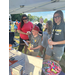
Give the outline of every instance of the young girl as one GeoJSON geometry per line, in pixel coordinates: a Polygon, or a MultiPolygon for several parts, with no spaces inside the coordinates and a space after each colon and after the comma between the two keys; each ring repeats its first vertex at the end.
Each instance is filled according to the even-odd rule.
{"type": "Polygon", "coordinates": [[[15,34],[17,31],[17,26],[15,21],[14,30],[15,28],[15,34]]]}
{"type": "Polygon", "coordinates": [[[43,53],[43,49],[45,48],[46,49],[48,45],[48,38],[50,38],[52,29],[53,24],[52,26],[52,21],[47,21],[46,26],[46,28],[44,32],[43,33],[43,40],[42,41],[40,51],[42,55],[43,53]]]}
{"type": "Polygon", "coordinates": [[[59,10],[55,12],[53,18],[53,24],[52,37],[51,39],[53,40],[51,41],[48,40],[48,43],[50,46],[53,45],[53,49],[49,48],[49,46],[47,47],[46,52],[45,59],[50,59],[51,56],[53,56],[54,60],[59,63],[59,62],[61,59],[64,52],[65,40],[65,25],[62,11],[60,10],[59,10]]]}

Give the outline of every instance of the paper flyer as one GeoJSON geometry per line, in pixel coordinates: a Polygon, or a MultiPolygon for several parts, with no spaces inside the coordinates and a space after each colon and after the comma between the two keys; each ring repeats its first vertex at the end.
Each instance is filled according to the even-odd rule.
{"type": "Polygon", "coordinates": [[[24,40],[23,40],[26,45],[29,46],[29,44],[24,40]]]}

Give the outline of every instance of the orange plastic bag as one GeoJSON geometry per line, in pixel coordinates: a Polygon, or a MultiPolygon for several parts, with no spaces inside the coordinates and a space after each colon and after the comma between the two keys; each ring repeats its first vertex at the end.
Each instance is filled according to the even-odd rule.
{"type": "Polygon", "coordinates": [[[36,57],[42,58],[38,55],[36,57]]]}
{"type": "Polygon", "coordinates": [[[12,45],[10,43],[9,45],[9,50],[13,49],[12,48],[12,45]]]}

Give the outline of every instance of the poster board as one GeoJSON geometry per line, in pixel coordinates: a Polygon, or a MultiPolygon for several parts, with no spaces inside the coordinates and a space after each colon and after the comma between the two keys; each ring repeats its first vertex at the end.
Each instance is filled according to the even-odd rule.
{"type": "Polygon", "coordinates": [[[42,68],[43,58],[34,57],[34,56],[27,55],[15,50],[10,50],[9,55],[10,57],[10,53],[12,53],[14,58],[16,58],[14,59],[19,61],[9,67],[9,75],[11,75],[11,73],[10,70],[11,72],[10,68],[14,66],[14,67],[18,64],[22,65],[24,69],[23,70],[23,75],[41,75],[42,71],[42,68]]]}

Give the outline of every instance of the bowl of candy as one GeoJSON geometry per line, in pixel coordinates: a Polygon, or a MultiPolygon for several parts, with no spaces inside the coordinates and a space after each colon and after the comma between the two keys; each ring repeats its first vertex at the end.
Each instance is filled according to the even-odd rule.
{"type": "Polygon", "coordinates": [[[62,69],[60,65],[56,62],[52,60],[44,60],[43,62],[43,66],[42,70],[43,68],[43,73],[46,75],[59,75],[62,69]]]}

